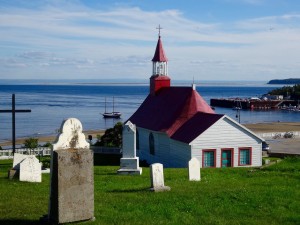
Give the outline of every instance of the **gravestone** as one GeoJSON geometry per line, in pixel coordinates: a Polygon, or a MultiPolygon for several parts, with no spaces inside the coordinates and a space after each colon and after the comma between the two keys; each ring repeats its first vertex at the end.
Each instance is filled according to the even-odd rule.
{"type": "Polygon", "coordinates": [[[170,187],[164,185],[164,180],[163,165],[159,163],[155,163],[150,165],[150,170],[151,182],[151,186],[150,190],[156,192],[169,191],[170,189],[170,187]]]}
{"type": "Polygon", "coordinates": [[[93,153],[90,149],[89,143],[85,140],[85,136],[82,132],[82,126],[80,121],[75,118],[71,118],[63,121],[60,131],[62,132],[57,137],[57,139],[53,146],[51,161],[51,172],[50,195],[50,199],[48,219],[50,222],[59,223],[78,222],[76,221],[90,220],[94,219],[94,187],[93,164],[93,153]]]}
{"type": "Polygon", "coordinates": [[[20,163],[25,159],[29,157],[29,155],[19,154],[21,153],[15,153],[13,159],[13,169],[18,170],[20,169],[20,163]]]}
{"type": "Polygon", "coordinates": [[[28,157],[28,155],[18,154],[20,153],[15,153],[13,159],[13,168],[8,171],[8,178],[11,179],[15,178],[19,178],[19,174],[20,164],[22,161],[28,157]]]}
{"type": "Polygon", "coordinates": [[[37,182],[41,182],[42,177],[41,174],[41,164],[35,155],[25,155],[17,153],[14,154],[13,163],[13,167],[9,172],[9,179],[15,178],[19,178],[21,180],[19,181],[37,182]]]}
{"type": "Polygon", "coordinates": [[[136,126],[129,121],[123,126],[123,131],[122,146],[123,154],[121,159],[120,160],[120,168],[117,172],[119,173],[117,174],[135,174],[140,175],[142,172],[142,168],[139,167],[139,157],[136,157],[136,126]]]}
{"type": "Polygon", "coordinates": [[[42,181],[41,164],[37,158],[35,157],[36,156],[30,155],[20,163],[19,177],[20,181],[35,182],[40,182],[42,181]]]}
{"type": "Polygon", "coordinates": [[[200,171],[200,163],[198,159],[194,157],[189,161],[188,165],[189,163],[189,181],[199,181],[201,180],[200,171]]]}

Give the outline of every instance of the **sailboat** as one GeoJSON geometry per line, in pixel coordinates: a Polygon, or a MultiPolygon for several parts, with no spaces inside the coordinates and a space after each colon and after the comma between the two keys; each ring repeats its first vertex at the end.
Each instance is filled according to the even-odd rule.
{"type": "Polygon", "coordinates": [[[106,97],[105,100],[105,112],[102,114],[104,118],[120,118],[121,114],[122,113],[114,111],[114,96],[113,98],[113,111],[111,112],[107,112],[106,109],[106,97]]]}

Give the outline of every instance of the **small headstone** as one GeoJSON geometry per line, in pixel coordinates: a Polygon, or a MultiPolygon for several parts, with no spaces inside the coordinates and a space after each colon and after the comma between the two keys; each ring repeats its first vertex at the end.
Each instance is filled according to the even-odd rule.
{"type": "Polygon", "coordinates": [[[142,172],[142,168],[139,167],[139,157],[136,157],[136,126],[129,121],[124,125],[123,129],[123,133],[122,144],[123,155],[121,159],[120,160],[120,168],[117,172],[119,173],[117,174],[135,174],[140,175],[142,172]]]}
{"type": "Polygon", "coordinates": [[[200,163],[198,159],[194,157],[189,161],[188,165],[189,163],[189,181],[199,181],[201,180],[200,171],[200,163]]]}
{"type": "Polygon", "coordinates": [[[266,165],[270,164],[270,160],[268,159],[266,159],[265,162],[266,165]]]}
{"type": "Polygon", "coordinates": [[[29,155],[19,154],[20,153],[15,153],[13,159],[13,169],[18,170],[20,169],[20,163],[25,159],[29,157],[29,155]]]}
{"type": "Polygon", "coordinates": [[[14,168],[9,171],[9,179],[15,178],[19,178],[21,180],[19,181],[36,182],[41,182],[42,177],[41,174],[41,164],[35,155],[25,155],[17,153],[14,154],[13,163],[13,167],[14,168]]]}
{"type": "Polygon", "coordinates": [[[79,120],[74,118],[70,118],[62,123],[61,130],[61,134],[58,135],[57,140],[53,147],[51,163],[51,184],[48,220],[55,223],[67,223],[94,219],[94,188],[93,153],[89,148],[89,143],[85,141],[85,137],[82,131],[82,126],[79,120]]]}
{"type": "Polygon", "coordinates": [[[170,189],[170,187],[164,185],[164,180],[163,165],[159,163],[155,163],[151,165],[150,166],[150,170],[151,182],[151,186],[150,190],[156,192],[169,191],[170,189]]]}
{"type": "Polygon", "coordinates": [[[25,159],[20,163],[20,167],[19,176],[20,181],[35,182],[40,182],[42,181],[41,164],[37,158],[35,156],[31,155],[25,159]]]}

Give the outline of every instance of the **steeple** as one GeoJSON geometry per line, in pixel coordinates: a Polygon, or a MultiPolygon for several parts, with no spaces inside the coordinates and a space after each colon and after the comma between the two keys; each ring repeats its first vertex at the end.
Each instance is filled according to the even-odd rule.
{"type": "Polygon", "coordinates": [[[158,41],[156,47],[156,48],[152,61],[153,67],[152,71],[152,75],[150,79],[150,92],[153,96],[160,88],[165,87],[170,87],[170,79],[168,76],[168,63],[167,65],[168,60],[164,51],[161,39],[160,30],[162,29],[159,24],[158,31],[159,29],[158,41]]]}
{"type": "Polygon", "coordinates": [[[159,34],[155,52],[154,56],[152,60],[153,64],[153,74],[151,75],[167,75],[168,71],[168,69],[167,64],[168,60],[165,54],[162,43],[160,34],[160,30],[162,29],[159,24],[159,27],[156,29],[159,29],[159,34]]]}

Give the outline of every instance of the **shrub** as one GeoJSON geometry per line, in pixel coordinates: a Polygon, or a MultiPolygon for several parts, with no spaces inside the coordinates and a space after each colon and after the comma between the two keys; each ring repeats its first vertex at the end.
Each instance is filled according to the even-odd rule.
{"type": "Polygon", "coordinates": [[[33,149],[38,147],[38,139],[36,138],[27,138],[29,139],[25,139],[24,143],[24,147],[27,148],[33,149]]]}
{"type": "Polygon", "coordinates": [[[51,148],[52,146],[53,145],[49,142],[48,142],[43,145],[41,146],[43,147],[47,147],[51,148]]]}
{"type": "Polygon", "coordinates": [[[122,135],[123,125],[121,122],[117,122],[113,128],[110,128],[105,131],[104,135],[100,136],[101,135],[97,135],[97,141],[95,144],[96,146],[113,147],[121,147],[122,143],[122,135]]]}

